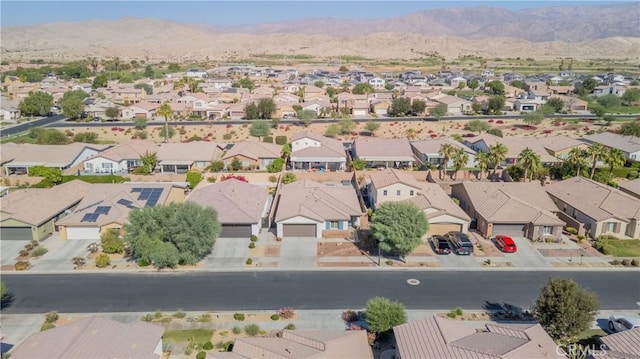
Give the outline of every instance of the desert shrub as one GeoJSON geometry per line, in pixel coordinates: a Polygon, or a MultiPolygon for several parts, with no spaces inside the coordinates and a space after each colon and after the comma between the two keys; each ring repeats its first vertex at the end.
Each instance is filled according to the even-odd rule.
{"type": "Polygon", "coordinates": [[[39,246],[40,244],[41,243],[37,240],[32,239],[30,242],[30,243],[34,248],[39,246]]]}
{"type": "Polygon", "coordinates": [[[270,318],[275,321],[279,320],[280,318],[281,317],[277,314],[272,314],[270,318]]]}
{"type": "Polygon", "coordinates": [[[139,266],[142,267],[147,267],[147,266],[151,265],[151,263],[145,259],[140,259],[135,263],[139,266]]]}
{"type": "Polygon", "coordinates": [[[242,331],[240,327],[236,326],[232,328],[232,333],[237,335],[241,333],[242,331]]]}
{"type": "Polygon", "coordinates": [[[578,232],[579,231],[575,228],[571,227],[567,227],[566,230],[567,233],[572,234],[577,234],[578,232]]]}
{"type": "Polygon", "coordinates": [[[192,189],[196,187],[200,182],[203,178],[202,173],[196,170],[194,170],[187,172],[186,179],[186,180],[189,184],[189,187],[192,189]]]}
{"type": "Polygon", "coordinates": [[[244,321],[245,319],[245,315],[242,313],[235,313],[233,316],[234,319],[240,321],[244,321]]]}
{"type": "Polygon", "coordinates": [[[226,336],[230,333],[228,332],[230,331],[224,330],[219,333],[221,336],[226,336]]]}
{"type": "Polygon", "coordinates": [[[640,267],[640,260],[638,259],[634,259],[632,260],[631,261],[631,265],[636,267],[640,267]]]}
{"type": "Polygon", "coordinates": [[[160,323],[168,324],[172,322],[173,318],[171,317],[165,317],[159,320],[160,323]]]}
{"type": "Polygon", "coordinates": [[[82,267],[86,264],[86,260],[84,258],[80,257],[75,257],[72,259],[72,263],[77,267],[82,267]]]}
{"type": "Polygon", "coordinates": [[[232,138],[232,134],[228,133],[223,135],[223,140],[231,140],[232,138]]]}
{"type": "Polygon", "coordinates": [[[47,323],[52,323],[56,322],[59,318],[59,314],[55,311],[51,311],[46,314],[45,321],[47,323]]]}
{"type": "Polygon", "coordinates": [[[258,238],[256,235],[251,235],[251,239],[250,237],[251,242],[257,242],[258,238]]]}
{"type": "Polygon", "coordinates": [[[272,175],[269,177],[269,181],[272,183],[276,183],[278,181],[278,177],[274,175],[272,175]]]}
{"type": "Polygon", "coordinates": [[[621,265],[621,261],[617,259],[615,259],[610,263],[613,265],[621,265]]]}
{"type": "Polygon", "coordinates": [[[119,231],[115,229],[110,229],[101,235],[101,246],[104,253],[123,253],[125,246],[125,241],[120,235],[119,231]]]}
{"type": "Polygon", "coordinates": [[[41,326],[40,331],[43,331],[57,327],[52,323],[48,323],[46,322],[41,326]]]}
{"type": "Polygon", "coordinates": [[[30,251],[26,249],[21,249],[18,253],[19,256],[22,257],[28,257],[30,255],[30,251]]]}
{"type": "Polygon", "coordinates": [[[210,342],[206,342],[202,347],[202,349],[207,350],[212,350],[214,347],[212,343],[212,342],[208,341],[210,342]]]}
{"type": "Polygon", "coordinates": [[[211,322],[212,320],[212,315],[208,313],[205,313],[198,317],[198,321],[201,322],[211,322]]]}
{"type": "Polygon", "coordinates": [[[268,143],[273,143],[273,138],[270,136],[266,136],[263,138],[263,142],[268,143]]]}
{"type": "Polygon", "coordinates": [[[158,311],[154,314],[154,317],[157,319],[162,318],[163,315],[162,312],[158,311]]]}
{"type": "Polygon", "coordinates": [[[631,266],[631,260],[627,259],[623,259],[625,260],[622,260],[622,265],[625,266],[631,266]]]}
{"type": "Polygon", "coordinates": [[[253,262],[251,258],[248,258],[245,263],[248,265],[252,265],[253,262]]]}
{"type": "Polygon", "coordinates": [[[346,322],[353,322],[357,320],[358,318],[358,316],[356,312],[352,310],[347,310],[342,312],[342,320],[346,322]]]}
{"type": "Polygon", "coordinates": [[[28,261],[19,261],[14,264],[14,269],[18,271],[25,270],[26,270],[29,268],[30,264],[28,261]]]}
{"type": "Polygon", "coordinates": [[[293,317],[295,314],[295,312],[293,308],[289,307],[283,307],[278,310],[278,314],[281,318],[285,319],[289,319],[293,317]]]}
{"type": "Polygon", "coordinates": [[[460,316],[463,315],[463,311],[462,308],[458,307],[454,310],[456,314],[456,315],[460,316]]]}
{"type": "Polygon", "coordinates": [[[30,254],[31,257],[39,257],[47,253],[48,252],[47,248],[43,247],[37,247],[39,248],[35,248],[30,254]]]}
{"type": "Polygon", "coordinates": [[[184,318],[186,317],[186,313],[181,311],[179,311],[175,313],[172,315],[176,318],[180,318],[178,319],[184,318]]]}
{"type": "Polygon", "coordinates": [[[296,328],[294,324],[292,323],[290,323],[284,327],[284,329],[289,330],[295,330],[296,328]]]}
{"type": "Polygon", "coordinates": [[[206,352],[202,351],[201,351],[196,354],[196,359],[205,359],[206,357],[206,352]]]}
{"type": "Polygon", "coordinates": [[[456,315],[454,311],[450,311],[452,312],[447,313],[447,317],[452,318],[456,318],[456,315]]]}
{"type": "Polygon", "coordinates": [[[250,336],[254,336],[258,335],[260,331],[260,327],[256,324],[250,324],[244,327],[244,329],[245,333],[250,336]]]}
{"type": "Polygon", "coordinates": [[[101,253],[95,259],[95,263],[96,267],[100,268],[104,268],[110,265],[110,258],[107,254],[101,253]]]}
{"type": "Polygon", "coordinates": [[[253,242],[251,242],[248,247],[251,249],[255,248],[255,243],[253,242]]]}
{"type": "Polygon", "coordinates": [[[148,138],[148,134],[147,131],[136,131],[134,135],[140,139],[144,140],[148,138]]]}
{"type": "Polygon", "coordinates": [[[275,140],[276,144],[281,145],[285,145],[287,142],[288,141],[287,136],[276,136],[275,140]]]}
{"type": "Polygon", "coordinates": [[[152,322],[154,318],[152,314],[149,313],[141,317],[141,320],[144,322],[152,322]]]}

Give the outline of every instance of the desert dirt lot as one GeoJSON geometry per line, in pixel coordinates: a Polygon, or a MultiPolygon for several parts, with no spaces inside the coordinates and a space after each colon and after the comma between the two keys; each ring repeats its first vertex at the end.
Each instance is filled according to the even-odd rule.
{"type": "MultiPolygon", "coordinates": [[[[571,137],[580,137],[592,130],[597,131],[604,127],[598,123],[584,121],[575,123],[569,120],[561,120],[557,121],[547,120],[537,126],[526,126],[522,120],[488,120],[492,127],[500,129],[505,137],[509,136],[522,137],[538,137],[564,135],[571,137]]],[[[436,122],[381,122],[379,130],[375,132],[375,136],[386,138],[407,138],[418,139],[437,138],[441,136],[451,136],[457,134],[470,136],[473,132],[465,129],[465,124],[469,121],[461,120],[444,120],[436,122]]],[[[169,142],[187,141],[194,136],[213,142],[238,142],[257,139],[249,135],[250,123],[240,125],[222,124],[218,123],[192,126],[173,126],[176,130],[175,136],[169,142]],[[230,134],[227,139],[223,138],[225,134],[230,134]]],[[[70,136],[79,132],[94,132],[98,133],[100,141],[121,143],[136,137],[136,130],[120,127],[115,123],[112,128],[95,128],[79,126],[65,129],[70,136]]],[[[271,129],[271,136],[286,136],[290,138],[294,133],[305,130],[303,125],[281,124],[276,128],[271,129]]],[[[357,128],[349,134],[338,136],[338,140],[350,140],[368,134],[365,129],[366,120],[354,120],[357,128]]],[[[146,128],[147,140],[153,142],[160,142],[164,139],[159,134],[161,126],[154,126],[146,128]]],[[[317,120],[306,129],[323,135],[328,125],[321,120],[317,120]]],[[[614,124],[606,129],[616,129],[618,125],[614,124]]]]}

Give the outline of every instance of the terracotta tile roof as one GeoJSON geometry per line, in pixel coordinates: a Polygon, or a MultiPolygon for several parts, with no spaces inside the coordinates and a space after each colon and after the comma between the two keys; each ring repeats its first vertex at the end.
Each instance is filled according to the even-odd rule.
{"type": "Polygon", "coordinates": [[[157,109],[162,105],[158,103],[146,102],[147,101],[143,102],[142,102],[129,106],[130,109],[134,109],[136,108],[141,109],[147,111],[153,111],[157,109]]]}
{"type": "Polygon", "coordinates": [[[246,141],[245,142],[235,143],[226,153],[222,159],[229,159],[239,155],[256,160],[263,159],[280,158],[282,151],[282,146],[275,144],[259,142],[254,142],[246,141]]]}
{"type": "Polygon", "coordinates": [[[386,161],[384,160],[393,161],[415,161],[414,155],[409,142],[407,139],[394,139],[372,138],[359,138],[354,141],[354,147],[355,157],[368,161],[386,161]]]}
{"type": "Polygon", "coordinates": [[[46,189],[22,189],[10,192],[7,196],[0,198],[0,217],[2,221],[12,219],[36,226],[43,223],[76,204],[78,204],[91,188],[91,184],[79,180],[75,180],[46,189]]]}
{"type": "Polygon", "coordinates": [[[424,319],[397,326],[393,328],[400,357],[404,359],[438,359],[442,358],[453,359],[459,358],[466,359],[526,358],[531,359],[542,358],[565,358],[556,353],[554,341],[546,334],[539,324],[529,325],[498,325],[486,324],[486,330],[479,332],[463,322],[437,317],[429,317],[424,319]]]}
{"type": "Polygon", "coordinates": [[[607,219],[614,217],[624,221],[628,221],[632,219],[640,220],[640,201],[636,198],[617,189],[611,187],[583,177],[574,177],[544,187],[549,194],[559,199],[577,209],[583,213],[597,221],[607,219]]]}
{"type": "Polygon", "coordinates": [[[317,182],[305,179],[294,182],[283,186],[280,192],[281,195],[275,217],[275,221],[278,222],[298,216],[302,216],[319,222],[323,222],[327,220],[335,220],[350,219],[351,216],[360,216],[362,212],[355,190],[352,186],[327,186],[317,182]]]}
{"type": "Polygon", "coordinates": [[[600,357],[616,359],[640,359],[640,328],[635,328],[633,329],[612,334],[606,336],[600,337],[600,341],[606,346],[606,355],[600,357]]]}
{"type": "Polygon", "coordinates": [[[95,158],[103,158],[118,162],[126,160],[140,159],[147,151],[150,153],[157,153],[160,147],[156,144],[141,140],[134,140],[127,143],[119,144],[89,158],[87,160],[95,158]]]}
{"type": "Polygon", "coordinates": [[[141,322],[123,323],[100,317],[89,317],[38,333],[32,335],[11,351],[11,357],[18,359],[44,359],[57,358],[76,359],[99,358],[121,358],[152,359],[161,358],[160,354],[154,353],[162,338],[164,327],[154,324],[141,322]]]}
{"type": "Polygon", "coordinates": [[[455,204],[451,198],[438,184],[430,183],[422,183],[419,195],[407,200],[407,201],[412,203],[422,210],[426,212],[427,218],[432,218],[444,214],[448,214],[452,216],[463,220],[470,221],[470,217],[466,214],[462,208],[455,204]]]}
{"type": "Polygon", "coordinates": [[[304,160],[304,158],[319,157],[337,157],[346,160],[346,154],[344,146],[340,141],[314,133],[310,131],[302,131],[293,135],[291,141],[296,141],[305,138],[311,139],[320,143],[320,147],[307,147],[300,150],[294,151],[290,154],[291,159],[304,160]]]}
{"type": "Polygon", "coordinates": [[[210,207],[216,209],[218,213],[218,222],[225,224],[247,223],[252,224],[260,223],[269,196],[267,188],[255,185],[235,179],[230,179],[218,183],[207,185],[203,187],[199,187],[190,194],[187,201],[192,202],[204,207],[210,207]]]}
{"type": "Polygon", "coordinates": [[[197,142],[181,143],[162,143],[157,153],[159,164],[174,164],[180,162],[189,163],[189,164],[197,161],[208,162],[214,161],[218,159],[222,152],[221,148],[217,144],[204,141],[195,141],[197,142]]]}
{"type": "Polygon", "coordinates": [[[619,187],[624,189],[629,192],[633,193],[638,196],[640,196],[640,178],[637,179],[625,182],[621,184],[619,184],[619,187]]]}
{"type": "Polygon", "coordinates": [[[598,134],[588,135],[583,137],[584,140],[591,143],[599,143],[612,148],[616,148],[628,153],[640,152],[640,137],[632,136],[625,136],[617,134],[610,132],[604,132],[598,134]]]}
{"type": "Polygon", "coordinates": [[[421,188],[421,184],[416,180],[414,176],[407,172],[394,169],[386,169],[382,171],[369,172],[368,175],[372,183],[376,189],[380,189],[397,183],[401,183],[414,188],[419,189],[421,188]]]}

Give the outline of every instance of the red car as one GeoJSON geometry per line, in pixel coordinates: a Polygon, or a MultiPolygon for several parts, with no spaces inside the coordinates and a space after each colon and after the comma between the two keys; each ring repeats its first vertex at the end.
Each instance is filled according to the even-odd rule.
{"type": "Polygon", "coordinates": [[[498,235],[493,238],[493,241],[497,248],[503,252],[508,253],[514,253],[517,251],[517,247],[515,243],[511,237],[504,235],[498,235]]]}

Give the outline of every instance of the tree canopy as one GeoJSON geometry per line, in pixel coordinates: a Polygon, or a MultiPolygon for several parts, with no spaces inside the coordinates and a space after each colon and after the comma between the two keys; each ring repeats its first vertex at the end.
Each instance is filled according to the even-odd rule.
{"type": "Polygon", "coordinates": [[[371,121],[366,123],[365,128],[369,133],[373,136],[376,131],[380,128],[380,124],[379,122],[371,121]]]}
{"type": "Polygon", "coordinates": [[[406,97],[400,97],[393,99],[393,100],[389,110],[389,114],[393,116],[406,116],[412,112],[411,104],[411,100],[406,97]]]}
{"type": "Polygon", "coordinates": [[[413,99],[413,100],[411,104],[411,108],[413,115],[417,115],[423,113],[426,109],[426,102],[420,99],[413,99]]]}
{"type": "Polygon", "coordinates": [[[541,123],[544,119],[544,115],[540,112],[536,111],[532,111],[525,114],[522,121],[529,125],[536,125],[541,123]]]}
{"type": "Polygon", "coordinates": [[[45,116],[50,112],[53,105],[53,96],[45,92],[39,91],[31,91],[29,95],[20,102],[18,107],[23,115],[30,116],[45,116]]]}
{"type": "Polygon", "coordinates": [[[62,112],[65,117],[72,118],[77,118],[83,115],[85,106],[83,100],[89,96],[89,94],[81,90],[73,90],[65,93],[60,101],[62,112]]]}
{"type": "Polygon", "coordinates": [[[273,99],[269,98],[262,98],[258,101],[257,106],[258,114],[258,118],[263,119],[269,119],[277,112],[277,107],[273,99]]]}
{"type": "Polygon", "coordinates": [[[340,133],[343,134],[347,134],[355,130],[356,126],[356,125],[351,118],[345,117],[338,122],[338,125],[340,129],[340,133]]]}
{"type": "Polygon", "coordinates": [[[98,74],[94,79],[92,83],[92,88],[95,89],[102,87],[107,87],[108,83],[108,79],[106,75],[107,74],[98,74]]]}
{"type": "Polygon", "coordinates": [[[221,227],[217,219],[217,213],[215,209],[202,207],[192,202],[182,202],[159,206],[147,207],[131,211],[129,215],[129,223],[124,225],[125,234],[124,239],[128,243],[130,256],[138,262],[142,261],[153,265],[158,269],[175,267],[179,264],[184,265],[193,265],[209,254],[216,239],[221,232],[221,227]]]}
{"type": "Polygon", "coordinates": [[[368,300],[366,306],[366,321],[370,331],[374,333],[382,333],[390,330],[394,327],[406,323],[408,319],[404,304],[384,297],[375,297],[368,300]]]}
{"type": "Polygon", "coordinates": [[[250,90],[251,92],[255,87],[255,85],[253,81],[247,77],[240,79],[236,82],[232,84],[232,87],[241,88],[246,88],[250,90]]]}
{"type": "Polygon", "coordinates": [[[625,123],[621,126],[620,130],[620,134],[627,136],[633,136],[640,137],[640,120],[636,120],[634,121],[625,123]]]}
{"type": "Polygon", "coordinates": [[[448,110],[447,106],[444,104],[439,104],[429,110],[429,112],[431,116],[437,117],[441,117],[446,115],[448,110]]]}
{"type": "Polygon", "coordinates": [[[597,296],[586,289],[581,287],[571,279],[551,278],[541,292],[535,303],[533,312],[536,318],[550,336],[557,340],[566,340],[589,328],[594,319],[599,306],[599,302],[597,296]]]}
{"type": "Polygon", "coordinates": [[[631,103],[640,101],[640,89],[634,88],[627,88],[621,98],[624,101],[630,104],[631,103]]]}
{"type": "Polygon", "coordinates": [[[505,91],[504,85],[501,81],[497,80],[495,80],[488,82],[485,86],[486,90],[491,93],[494,94],[499,95],[503,95],[505,91]]]}
{"type": "Polygon", "coordinates": [[[422,238],[426,233],[428,229],[428,222],[424,213],[416,206],[411,203],[403,202],[385,202],[377,208],[373,215],[372,222],[372,231],[373,237],[380,242],[381,250],[403,256],[411,252],[422,243],[422,238]]]}
{"type": "Polygon", "coordinates": [[[480,134],[485,131],[487,131],[492,127],[486,121],[478,120],[470,120],[466,127],[471,131],[476,132],[480,134]]]}
{"type": "Polygon", "coordinates": [[[365,83],[359,83],[354,86],[352,90],[352,94],[360,94],[358,95],[373,93],[374,91],[373,87],[368,83],[364,82],[365,83]]]}
{"type": "Polygon", "coordinates": [[[261,120],[254,120],[256,121],[252,121],[250,128],[250,135],[256,137],[261,137],[268,136],[270,132],[270,126],[268,122],[261,120]]]}

